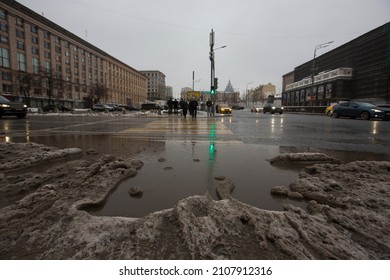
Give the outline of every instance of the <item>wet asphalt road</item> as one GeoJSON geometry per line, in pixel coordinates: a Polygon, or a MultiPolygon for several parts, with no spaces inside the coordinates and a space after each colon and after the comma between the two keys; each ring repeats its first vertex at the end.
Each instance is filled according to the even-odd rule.
{"type": "Polygon", "coordinates": [[[76,138],[79,143],[97,136],[104,138],[120,137],[130,139],[165,140],[211,141],[238,142],[251,144],[272,145],[294,148],[301,150],[330,150],[373,153],[386,155],[390,155],[390,122],[379,120],[365,120],[343,118],[335,119],[320,115],[304,115],[290,114],[276,115],[252,113],[245,111],[234,111],[232,116],[208,118],[204,112],[200,112],[197,119],[184,119],[179,116],[136,117],[129,115],[125,116],[121,115],[113,116],[102,115],[88,116],[56,115],[30,115],[26,119],[4,118],[0,119],[0,141],[23,142],[31,141],[46,144],[52,142],[53,146],[65,147],[64,141],[69,138],[76,138]]]}
{"type": "MultiPolygon", "coordinates": [[[[60,148],[68,148],[75,147],[83,150],[83,159],[94,160],[105,154],[134,157],[142,161],[144,165],[135,177],[121,183],[109,197],[104,205],[99,205],[88,210],[95,215],[141,217],[149,213],[173,207],[180,199],[193,195],[202,195],[207,192],[217,199],[215,190],[218,184],[214,177],[225,176],[234,182],[235,188],[232,196],[243,202],[263,209],[282,210],[285,202],[305,209],[305,202],[270,196],[272,186],[286,186],[298,178],[298,173],[302,166],[291,165],[280,167],[270,165],[268,160],[281,153],[303,151],[322,152],[346,162],[357,160],[390,160],[390,122],[378,120],[365,121],[357,119],[334,119],[319,115],[275,114],[277,115],[251,113],[246,111],[234,111],[232,116],[207,117],[204,112],[200,112],[197,119],[170,116],[102,115],[87,116],[57,115],[30,115],[26,119],[6,118],[0,119],[0,142],[32,142],[60,148]],[[134,199],[127,194],[132,186],[142,186],[144,193],[142,199],[134,199]],[[98,153],[92,156],[87,151],[92,148],[98,153]]],[[[40,172],[50,167],[52,162],[41,167],[37,166],[35,172],[40,172]]]]}

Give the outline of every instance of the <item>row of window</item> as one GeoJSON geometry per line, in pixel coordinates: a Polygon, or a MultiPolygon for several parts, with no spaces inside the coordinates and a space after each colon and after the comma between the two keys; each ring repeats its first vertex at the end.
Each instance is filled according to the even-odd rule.
{"type": "MultiPolygon", "coordinates": [[[[29,28],[31,36],[31,54],[33,55],[31,59],[32,72],[38,74],[42,70],[51,75],[51,67],[55,67],[55,76],[60,79],[63,74],[65,75],[64,81],[71,81],[71,73],[75,74],[73,81],[78,84],[80,80],[85,86],[87,78],[90,82],[87,84],[92,84],[92,77],[96,83],[99,75],[100,83],[106,82],[112,88],[123,88],[145,86],[145,80],[128,70],[114,63],[107,62],[107,67],[108,73],[103,74],[103,59],[83,49],[76,45],[72,45],[67,41],[45,30],[30,22],[26,22],[21,18],[15,17],[16,43],[16,48],[20,50],[26,51],[25,39],[25,34],[29,33],[27,28],[29,28]],[[37,58],[41,55],[39,47],[45,47],[42,53],[45,60],[37,58]],[[50,62],[52,58],[58,63],[54,65],[50,62]],[[52,52],[55,52],[55,56],[52,56],[52,52]],[[61,65],[65,62],[65,68],[61,65]],[[54,46],[50,43],[54,41],[54,46]],[[89,73],[85,72],[89,69],[89,73]],[[126,86],[123,82],[127,82],[126,86]]],[[[0,44],[10,44],[8,34],[2,34],[10,31],[9,30],[7,23],[11,23],[13,16],[8,15],[6,11],[0,8],[0,44]],[[2,20],[8,20],[8,22],[2,22],[2,20]]],[[[10,68],[10,57],[8,49],[0,46],[0,67],[10,68]]],[[[18,70],[26,71],[26,54],[23,52],[17,52],[17,60],[18,70]]]]}

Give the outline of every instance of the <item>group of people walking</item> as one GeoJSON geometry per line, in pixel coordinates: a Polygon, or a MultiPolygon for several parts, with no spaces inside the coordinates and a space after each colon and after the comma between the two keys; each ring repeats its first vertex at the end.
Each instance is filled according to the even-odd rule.
{"type": "Polygon", "coordinates": [[[182,98],[179,102],[176,98],[174,101],[171,97],[167,102],[168,109],[168,113],[171,114],[172,112],[176,114],[177,114],[180,107],[182,110],[182,115],[186,118],[188,110],[193,119],[197,117],[198,101],[194,98],[193,98],[188,102],[182,98]]]}

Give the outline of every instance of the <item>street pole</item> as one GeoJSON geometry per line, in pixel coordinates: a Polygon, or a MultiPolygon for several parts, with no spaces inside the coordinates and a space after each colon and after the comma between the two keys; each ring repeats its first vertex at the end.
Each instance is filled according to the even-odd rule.
{"type": "Polygon", "coordinates": [[[246,105],[248,108],[249,103],[248,100],[248,85],[253,83],[255,81],[250,81],[252,82],[248,82],[246,85],[246,93],[245,91],[246,97],[245,95],[246,101],[246,105]]]}
{"type": "Polygon", "coordinates": [[[194,82],[195,72],[194,70],[192,73],[192,90],[195,91],[194,86],[195,80],[194,82]]]}
{"type": "Polygon", "coordinates": [[[316,52],[318,49],[327,47],[332,43],[335,41],[331,41],[329,42],[323,43],[316,46],[314,50],[313,62],[311,72],[311,94],[310,101],[311,103],[313,96],[314,98],[314,83],[315,71],[316,63],[315,65],[316,52]]]}
{"type": "Polygon", "coordinates": [[[211,63],[211,71],[210,90],[210,96],[212,104],[211,108],[211,112],[213,116],[215,112],[215,104],[214,82],[215,74],[214,55],[214,45],[215,41],[213,28],[210,33],[210,43],[209,41],[210,47],[210,51],[209,56],[211,63]]]}

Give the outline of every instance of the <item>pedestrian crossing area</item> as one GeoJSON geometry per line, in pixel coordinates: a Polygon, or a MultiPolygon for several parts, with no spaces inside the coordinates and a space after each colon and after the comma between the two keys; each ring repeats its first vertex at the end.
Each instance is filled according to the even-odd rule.
{"type": "Polygon", "coordinates": [[[145,125],[146,126],[135,128],[130,128],[119,132],[119,134],[125,134],[134,136],[137,135],[152,136],[177,139],[177,138],[184,137],[187,139],[192,137],[197,138],[206,138],[218,136],[232,136],[233,132],[225,125],[225,122],[229,122],[231,118],[199,118],[193,119],[191,118],[169,117],[167,118],[160,118],[145,125]]]}

